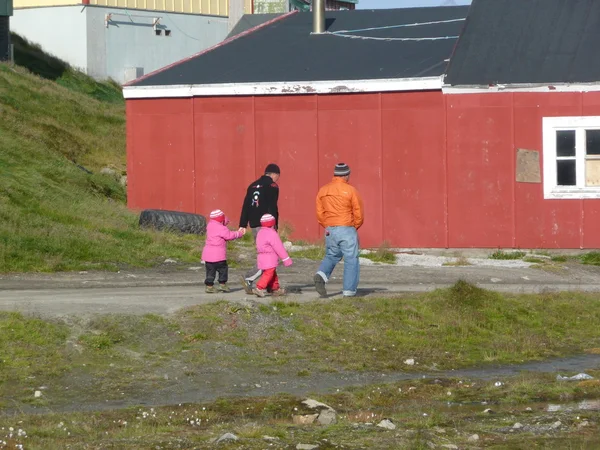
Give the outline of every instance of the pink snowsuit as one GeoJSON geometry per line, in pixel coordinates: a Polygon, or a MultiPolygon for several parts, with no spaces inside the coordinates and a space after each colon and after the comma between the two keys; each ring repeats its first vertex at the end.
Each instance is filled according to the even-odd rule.
{"type": "Polygon", "coordinates": [[[261,227],[258,232],[256,237],[257,257],[257,265],[260,270],[265,270],[278,267],[279,259],[283,261],[289,260],[289,256],[276,230],[270,227],[261,227]]]}
{"type": "Polygon", "coordinates": [[[202,260],[206,262],[218,262],[226,260],[227,248],[227,241],[240,238],[244,235],[239,231],[231,231],[224,225],[230,222],[226,218],[224,223],[211,219],[207,225],[206,240],[202,253],[202,260]]]}

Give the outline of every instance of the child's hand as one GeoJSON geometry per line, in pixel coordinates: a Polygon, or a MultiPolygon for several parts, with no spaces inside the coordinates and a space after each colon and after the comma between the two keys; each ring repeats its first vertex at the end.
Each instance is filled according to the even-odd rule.
{"type": "Polygon", "coordinates": [[[287,267],[291,266],[293,263],[292,259],[290,258],[288,258],[284,260],[283,263],[284,266],[287,267]]]}
{"type": "Polygon", "coordinates": [[[240,228],[238,231],[240,232],[243,237],[245,235],[247,230],[245,229],[247,228],[240,228]]]}

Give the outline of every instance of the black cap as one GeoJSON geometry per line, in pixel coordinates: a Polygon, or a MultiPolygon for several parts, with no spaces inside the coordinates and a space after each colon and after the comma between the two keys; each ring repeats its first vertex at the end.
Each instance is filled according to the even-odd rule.
{"type": "Polygon", "coordinates": [[[265,174],[267,173],[280,174],[280,169],[278,165],[272,163],[268,165],[267,166],[265,169],[265,174]]]}

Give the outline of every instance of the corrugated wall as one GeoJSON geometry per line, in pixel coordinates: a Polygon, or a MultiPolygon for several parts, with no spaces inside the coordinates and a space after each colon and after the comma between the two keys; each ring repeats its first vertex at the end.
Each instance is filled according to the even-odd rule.
{"type": "MultiPolygon", "coordinates": [[[[229,16],[229,0],[89,0],[89,3],[84,0],[75,1],[71,0],[14,0],[14,7],[18,8],[41,7],[86,4],[111,7],[162,11],[223,16],[229,16]]],[[[252,0],[244,0],[245,13],[252,13],[252,0]]]]}
{"type": "Polygon", "coordinates": [[[386,241],[394,247],[431,248],[600,248],[600,200],[544,200],[542,183],[516,182],[516,148],[539,151],[542,160],[542,117],[574,115],[600,115],[600,93],[518,93],[445,95],[439,92],[424,92],[344,95],[239,97],[127,101],[129,206],[135,209],[153,208],[176,209],[204,214],[216,207],[225,210],[235,222],[247,184],[260,174],[269,162],[277,162],[282,169],[280,202],[281,220],[293,225],[295,239],[318,240],[321,232],[315,217],[315,196],[319,187],[330,180],[335,162],[347,162],[352,169],[351,181],[364,197],[366,220],[360,234],[362,246],[373,247],[386,241]]]}

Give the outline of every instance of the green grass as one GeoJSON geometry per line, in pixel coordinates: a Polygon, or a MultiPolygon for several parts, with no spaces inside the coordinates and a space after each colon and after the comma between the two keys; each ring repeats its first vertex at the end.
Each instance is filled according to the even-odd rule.
{"type": "Polygon", "coordinates": [[[545,411],[548,402],[564,402],[600,398],[600,387],[557,382],[551,374],[525,374],[503,379],[503,387],[497,388],[490,380],[450,379],[429,379],[343,389],[333,394],[311,396],[335,408],[338,422],[330,426],[310,425],[294,425],[292,416],[313,413],[300,402],[305,398],[282,394],[269,397],[243,398],[220,398],[213,402],[159,407],[139,407],[113,411],[74,413],[25,414],[0,417],[0,441],[6,440],[10,449],[22,444],[28,449],[69,448],[185,448],[216,449],[214,440],[229,431],[239,437],[237,442],[220,444],[219,448],[263,449],[268,448],[294,448],[301,443],[319,444],[318,448],[429,449],[451,444],[459,448],[532,449],[596,449],[600,445],[599,412],[571,410],[555,413],[545,411]],[[561,421],[561,428],[547,432],[531,432],[512,429],[516,422],[535,427],[547,426],[561,421]],[[391,420],[398,428],[392,432],[374,426],[384,418],[391,420]],[[477,433],[480,438],[476,446],[468,438],[477,433]],[[482,412],[489,407],[494,412],[489,414],[482,412]],[[14,437],[8,438],[12,426],[14,437]],[[266,441],[265,435],[275,440],[266,441]]]}
{"type": "Polygon", "coordinates": [[[362,257],[378,263],[395,264],[396,262],[396,257],[394,253],[389,250],[389,246],[387,243],[383,243],[378,249],[373,252],[363,254],[359,255],[362,257]]]}
{"type": "Polygon", "coordinates": [[[125,170],[125,123],[124,104],[119,87],[110,82],[99,83],[15,37],[16,62],[29,68],[0,64],[0,204],[0,272],[57,271],[90,269],[115,270],[123,266],[150,266],[168,257],[187,262],[198,261],[200,256],[196,247],[202,243],[197,237],[138,230],[138,216],[125,207],[126,192],[115,177],[98,173],[102,167],[110,166],[119,173],[125,170]],[[77,165],[94,172],[89,174],[77,165]]]}
{"type": "Polygon", "coordinates": [[[302,258],[317,261],[319,261],[323,259],[325,255],[325,246],[310,246],[302,249],[290,252],[290,256],[293,258],[302,258]]]}
{"type": "Polygon", "coordinates": [[[592,265],[600,265],[600,252],[590,252],[580,257],[583,264],[592,265]]]}
{"type": "Polygon", "coordinates": [[[526,253],[522,251],[516,251],[506,252],[502,250],[497,250],[489,256],[489,259],[504,260],[512,260],[521,259],[526,256],[526,253]]]}

